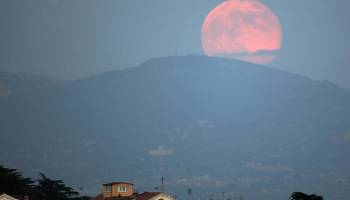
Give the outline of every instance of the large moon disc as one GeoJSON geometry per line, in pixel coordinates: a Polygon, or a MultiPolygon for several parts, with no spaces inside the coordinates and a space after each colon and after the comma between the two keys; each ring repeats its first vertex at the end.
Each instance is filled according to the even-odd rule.
{"type": "Polygon", "coordinates": [[[277,17],[267,6],[256,0],[226,0],[211,11],[206,18],[202,27],[202,44],[205,54],[209,56],[213,56],[231,58],[243,60],[255,63],[264,63],[271,62],[275,57],[275,52],[280,49],[282,40],[282,33],[280,23],[277,17]]]}

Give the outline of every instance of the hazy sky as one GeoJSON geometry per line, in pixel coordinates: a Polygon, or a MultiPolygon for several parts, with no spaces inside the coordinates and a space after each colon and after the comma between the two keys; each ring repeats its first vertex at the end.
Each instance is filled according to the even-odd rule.
{"type": "MultiPolygon", "coordinates": [[[[200,42],[200,34],[202,22],[210,10],[224,0],[85,0],[0,0],[0,70],[21,71],[43,74],[64,79],[72,79],[95,74],[100,72],[134,66],[150,58],[170,55],[203,54],[200,42]]],[[[348,63],[350,48],[350,23],[349,0],[260,0],[271,8],[280,19],[283,30],[283,41],[282,48],[274,62],[268,65],[311,77],[315,79],[327,79],[350,88],[350,67],[348,63]]]]}

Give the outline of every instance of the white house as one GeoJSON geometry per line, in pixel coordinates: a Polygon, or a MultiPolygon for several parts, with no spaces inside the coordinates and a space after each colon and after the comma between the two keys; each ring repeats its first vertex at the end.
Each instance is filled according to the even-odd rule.
{"type": "Polygon", "coordinates": [[[19,200],[11,196],[6,194],[7,193],[4,193],[0,195],[0,200],[19,200]]]}

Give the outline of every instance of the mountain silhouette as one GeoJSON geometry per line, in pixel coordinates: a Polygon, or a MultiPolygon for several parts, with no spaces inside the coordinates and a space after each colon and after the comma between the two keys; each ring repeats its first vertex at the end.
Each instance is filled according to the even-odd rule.
{"type": "Polygon", "coordinates": [[[26,73],[16,73],[5,71],[0,71],[0,98],[10,96],[15,94],[29,91],[51,86],[58,84],[63,82],[60,80],[54,79],[50,77],[32,74],[26,73]]]}
{"type": "Polygon", "coordinates": [[[187,188],[192,187],[194,197],[208,198],[213,194],[224,192],[228,195],[243,194],[251,198],[269,199],[274,198],[284,198],[293,191],[310,191],[328,197],[342,199],[349,195],[348,187],[350,162],[348,158],[350,135],[350,92],[327,81],[315,81],[302,76],[267,67],[231,60],[192,55],[152,59],[136,67],[103,73],[98,75],[0,99],[0,142],[0,160],[4,166],[21,168],[27,174],[34,176],[39,172],[43,172],[51,177],[58,177],[71,185],[85,188],[86,193],[93,195],[98,192],[102,183],[121,180],[133,181],[142,190],[151,190],[160,184],[159,178],[165,176],[165,188],[171,194],[175,194],[185,199],[187,188]]]}

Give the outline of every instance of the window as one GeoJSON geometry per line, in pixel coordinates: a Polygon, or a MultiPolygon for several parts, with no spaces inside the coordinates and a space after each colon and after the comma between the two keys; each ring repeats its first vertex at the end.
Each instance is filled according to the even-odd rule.
{"type": "Polygon", "coordinates": [[[127,186],[121,185],[120,186],[119,185],[117,189],[118,191],[119,192],[127,192],[127,186]]]}
{"type": "Polygon", "coordinates": [[[112,186],[110,185],[105,185],[104,187],[104,191],[107,192],[112,192],[112,186]]]}

